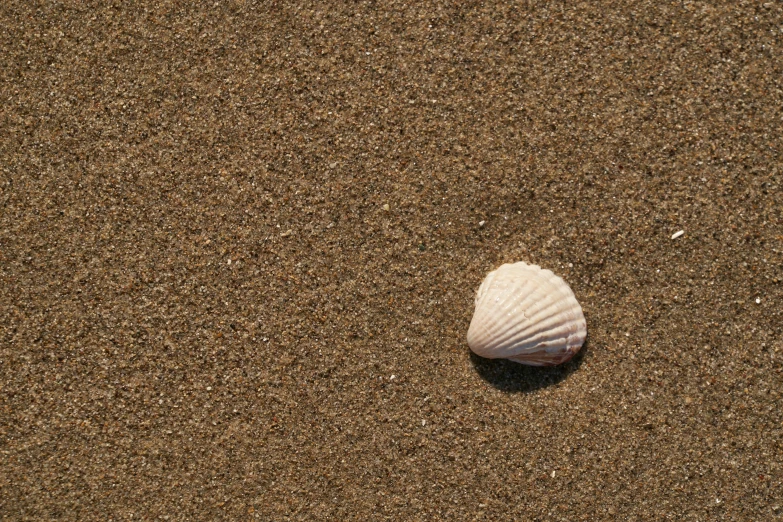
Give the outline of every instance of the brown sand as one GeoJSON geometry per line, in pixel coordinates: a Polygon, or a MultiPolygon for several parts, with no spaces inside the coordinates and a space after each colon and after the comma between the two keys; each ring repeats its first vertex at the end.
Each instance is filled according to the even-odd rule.
{"type": "Polygon", "coordinates": [[[19,0],[0,6],[0,409],[0,519],[21,520],[772,520],[783,518],[783,195],[783,5],[779,2],[516,2],[296,4],[238,1],[133,4],[19,0]],[[577,359],[560,368],[537,369],[472,357],[465,343],[474,293],[487,270],[517,259],[549,267],[568,281],[585,309],[590,341],[577,359]]]}

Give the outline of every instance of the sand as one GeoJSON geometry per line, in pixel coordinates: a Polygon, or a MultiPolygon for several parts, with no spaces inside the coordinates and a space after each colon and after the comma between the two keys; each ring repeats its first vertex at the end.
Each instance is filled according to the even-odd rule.
{"type": "Polygon", "coordinates": [[[498,520],[755,521],[783,519],[783,6],[778,2],[300,2],[9,2],[0,7],[0,512],[2,520],[498,520]],[[465,341],[476,289],[489,270],[519,259],[551,269],[570,283],[586,314],[589,341],[577,357],[562,367],[539,369],[472,356],[465,341]]]}

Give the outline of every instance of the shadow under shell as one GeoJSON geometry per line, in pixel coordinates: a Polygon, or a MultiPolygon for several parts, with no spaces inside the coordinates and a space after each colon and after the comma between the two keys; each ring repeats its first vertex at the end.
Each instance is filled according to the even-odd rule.
{"type": "Polygon", "coordinates": [[[579,352],[569,361],[557,366],[541,367],[525,365],[505,359],[487,359],[470,352],[471,361],[479,375],[492,386],[501,391],[512,393],[527,393],[559,383],[581,366],[588,348],[589,339],[585,341],[579,352]]]}

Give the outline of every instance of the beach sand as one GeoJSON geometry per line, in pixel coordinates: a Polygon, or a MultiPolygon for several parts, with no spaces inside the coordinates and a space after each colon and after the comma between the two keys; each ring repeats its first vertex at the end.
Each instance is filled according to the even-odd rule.
{"type": "Polygon", "coordinates": [[[783,519],[783,6],[778,2],[394,2],[297,3],[252,1],[112,3],[10,1],[0,7],[0,514],[2,520],[494,520],[756,521],[783,519]],[[585,311],[589,341],[577,357],[560,368],[534,368],[472,356],[465,339],[476,291],[487,271],[520,259],[552,270],[568,282],[585,311]]]}

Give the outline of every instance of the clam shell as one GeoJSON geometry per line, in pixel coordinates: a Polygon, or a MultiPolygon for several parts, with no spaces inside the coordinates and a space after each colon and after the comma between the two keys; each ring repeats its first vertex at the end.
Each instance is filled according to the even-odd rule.
{"type": "Polygon", "coordinates": [[[587,337],[586,322],[581,308],[568,284],[549,270],[522,262],[505,264],[488,274],[478,290],[475,300],[475,310],[467,335],[468,344],[473,352],[484,358],[505,358],[523,364],[535,366],[552,366],[566,362],[578,352],[587,337]]]}

